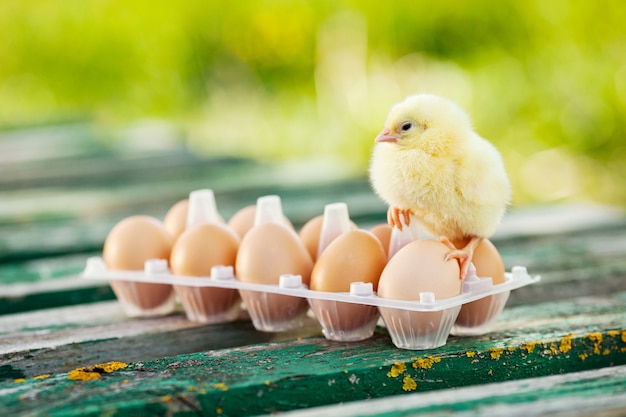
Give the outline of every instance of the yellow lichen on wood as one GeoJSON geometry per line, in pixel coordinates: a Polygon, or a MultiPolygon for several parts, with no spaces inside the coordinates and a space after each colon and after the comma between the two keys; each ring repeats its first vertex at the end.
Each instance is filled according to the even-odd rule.
{"type": "Polygon", "coordinates": [[[606,332],[609,337],[615,337],[621,334],[619,330],[611,330],[606,332]]]}
{"type": "Polygon", "coordinates": [[[626,343],[626,330],[622,330],[621,335],[621,341],[625,343],[626,343]]]}
{"type": "Polygon", "coordinates": [[[126,368],[128,366],[127,363],[126,363],[114,361],[106,363],[97,365],[96,365],[92,367],[88,367],[89,370],[97,368],[103,369],[105,373],[109,373],[113,372],[117,370],[126,368]]]}
{"type": "Polygon", "coordinates": [[[87,371],[83,368],[79,368],[69,372],[68,377],[69,380],[75,380],[88,381],[98,379],[102,375],[96,372],[91,372],[87,371]]]}
{"type": "Polygon", "coordinates": [[[13,382],[16,383],[22,383],[26,381],[26,379],[24,378],[16,378],[18,379],[14,379],[13,382]]]}
{"type": "Polygon", "coordinates": [[[413,362],[412,367],[418,369],[430,369],[436,363],[438,363],[442,360],[438,357],[434,357],[430,356],[431,357],[423,358],[418,358],[413,362]]]}
{"type": "Polygon", "coordinates": [[[466,351],[466,356],[469,358],[473,358],[476,354],[476,352],[474,352],[468,351],[467,353],[466,351]]]}
{"type": "Polygon", "coordinates": [[[126,363],[113,361],[108,363],[99,364],[82,368],[78,368],[73,370],[68,373],[68,380],[80,380],[85,381],[94,380],[100,378],[102,374],[106,373],[110,373],[120,369],[126,368],[128,366],[126,363]]]}
{"type": "Polygon", "coordinates": [[[406,375],[403,379],[403,384],[402,389],[405,391],[414,391],[417,387],[417,385],[415,381],[410,375],[406,375]]]}
{"type": "Polygon", "coordinates": [[[588,354],[587,353],[583,353],[579,355],[579,357],[583,362],[588,356],[588,354]]]}
{"type": "Polygon", "coordinates": [[[534,342],[529,342],[524,344],[521,348],[521,349],[526,351],[529,354],[533,352],[535,348],[536,345],[540,343],[541,342],[532,341],[534,342]]]}
{"type": "Polygon", "coordinates": [[[572,348],[572,338],[576,335],[574,334],[569,334],[561,339],[559,350],[561,353],[565,353],[569,352],[572,348]]]}
{"type": "Polygon", "coordinates": [[[600,354],[601,352],[601,345],[603,341],[603,337],[601,333],[589,333],[588,337],[594,344],[593,353],[596,354],[600,354]]]}
{"type": "Polygon", "coordinates": [[[394,362],[394,363],[391,368],[387,374],[387,377],[394,378],[396,378],[402,374],[406,371],[406,367],[405,363],[401,362],[394,362]]]}
{"type": "Polygon", "coordinates": [[[51,374],[42,374],[44,375],[39,375],[34,377],[34,379],[39,380],[46,379],[51,377],[51,374]]]}
{"type": "Polygon", "coordinates": [[[555,342],[551,343],[549,349],[551,354],[553,355],[557,355],[559,353],[559,349],[557,347],[555,342]]]}
{"type": "Polygon", "coordinates": [[[495,360],[498,360],[504,351],[504,348],[493,348],[489,350],[491,358],[495,360]]]}
{"type": "Polygon", "coordinates": [[[213,388],[223,390],[221,391],[226,391],[228,390],[228,386],[224,383],[222,382],[217,383],[213,384],[213,388]]]}

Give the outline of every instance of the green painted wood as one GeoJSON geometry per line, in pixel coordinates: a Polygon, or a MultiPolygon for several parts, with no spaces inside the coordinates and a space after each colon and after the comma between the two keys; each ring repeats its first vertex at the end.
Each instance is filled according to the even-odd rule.
{"type": "Polygon", "coordinates": [[[32,377],[46,373],[66,372],[85,363],[96,363],[118,360],[120,351],[125,352],[125,361],[142,361],[180,354],[273,341],[285,340],[322,334],[318,322],[310,317],[300,329],[276,334],[257,332],[245,314],[237,321],[230,323],[207,325],[188,321],[182,313],[162,317],[137,320],[126,317],[117,302],[101,302],[78,306],[66,307],[8,315],[0,318],[0,363],[5,366],[4,371],[0,370],[0,380],[15,378],[16,373],[20,377],[32,377]]]}
{"type": "Polygon", "coordinates": [[[390,417],[413,416],[474,416],[478,417],[509,416],[558,415],[572,417],[614,417],[626,415],[626,366],[617,366],[586,371],[506,382],[427,393],[414,394],[405,396],[400,400],[394,397],[354,403],[314,408],[284,413],[285,417],[302,417],[325,416],[330,417],[369,416],[390,417]]]}
{"type": "MultiPolygon", "coordinates": [[[[520,306],[506,310],[497,329],[487,336],[474,338],[451,338],[444,347],[427,351],[409,351],[395,348],[384,330],[380,328],[371,340],[353,343],[336,343],[317,337],[287,340],[279,343],[257,344],[227,349],[218,349],[130,363],[126,358],[129,350],[122,343],[117,350],[116,361],[127,364],[125,368],[108,373],[105,365],[81,371],[48,374],[43,368],[43,376],[0,383],[0,407],[10,414],[32,412],[41,415],[99,415],[103,413],[119,415],[186,415],[195,411],[207,415],[252,415],[405,394],[597,369],[626,364],[626,294],[622,293],[610,298],[581,298],[564,302],[553,302],[531,306],[520,306]],[[88,381],[69,378],[96,378],[88,381]]],[[[83,368],[98,364],[84,361],[78,366],[83,368]]]]}
{"type": "Polygon", "coordinates": [[[218,176],[205,176],[200,172],[189,173],[179,180],[144,182],[115,186],[108,184],[104,187],[54,189],[37,191],[37,197],[4,201],[3,206],[12,216],[3,220],[0,214],[0,262],[7,262],[99,250],[107,234],[113,225],[125,217],[136,214],[145,214],[163,218],[169,208],[179,200],[187,197],[192,190],[203,188],[214,188],[219,211],[226,218],[230,218],[237,210],[254,203],[259,196],[277,194],[281,196],[285,213],[297,227],[311,218],[323,212],[324,205],[338,201],[346,201],[350,206],[355,221],[362,221],[374,217],[384,221],[386,210],[363,179],[332,182],[312,183],[304,180],[290,186],[280,182],[278,171],[262,167],[248,169],[232,167],[218,176]],[[21,213],[19,208],[26,204],[31,212],[21,213]]]}

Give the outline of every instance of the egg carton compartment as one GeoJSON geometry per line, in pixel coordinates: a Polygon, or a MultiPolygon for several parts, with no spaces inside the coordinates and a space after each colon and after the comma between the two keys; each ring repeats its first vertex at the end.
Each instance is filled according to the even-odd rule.
{"type": "MultiPolygon", "coordinates": [[[[228,309],[224,312],[207,311],[198,317],[198,308],[193,300],[203,291],[214,289],[224,289],[237,290],[246,304],[253,323],[258,330],[273,332],[285,331],[300,326],[308,308],[307,300],[323,329],[325,336],[332,340],[361,340],[371,336],[375,327],[377,316],[376,307],[381,314],[396,346],[408,349],[428,349],[443,345],[451,331],[458,335],[473,335],[486,333],[503,308],[510,291],[539,281],[541,277],[529,275],[525,267],[517,266],[505,274],[505,282],[493,286],[491,278],[481,278],[471,275],[463,280],[462,293],[458,296],[437,300],[432,292],[421,292],[419,300],[413,301],[381,298],[376,295],[370,283],[351,283],[351,292],[333,292],[315,291],[308,289],[297,275],[282,275],[278,285],[257,284],[238,281],[234,276],[232,267],[214,266],[209,277],[198,277],[174,275],[169,272],[166,259],[148,260],[143,271],[109,270],[101,257],[89,258],[82,276],[87,279],[109,280],[114,287],[118,282],[170,286],[196,294],[187,298],[179,296],[189,319],[208,323],[233,320],[237,317],[228,309]],[[477,318],[471,316],[455,325],[462,308],[474,302],[489,300],[485,315],[477,318]],[[358,310],[365,317],[358,323],[346,319],[348,311],[358,310]],[[435,323],[435,316],[439,316],[439,324],[435,323]],[[428,325],[414,324],[427,321],[428,325]]],[[[121,301],[141,312],[143,304],[135,303],[136,298],[122,294],[121,301]]]]}
{"type": "MultiPolygon", "coordinates": [[[[350,303],[332,300],[326,300],[314,298],[308,298],[309,304],[316,318],[322,326],[323,333],[327,339],[337,341],[358,341],[366,339],[372,336],[376,327],[380,315],[377,307],[372,305],[356,303],[350,303]]],[[[363,285],[363,283],[352,283],[357,285],[363,285]]]]}
{"type": "Polygon", "coordinates": [[[129,317],[157,317],[170,314],[176,310],[176,299],[175,294],[171,285],[163,284],[157,284],[146,282],[139,282],[131,280],[118,280],[111,282],[111,287],[120,303],[125,314],[129,317]]]}
{"type": "Polygon", "coordinates": [[[413,350],[420,350],[433,349],[445,345],[445,344],[461,308],[461,304],[436,311],[417,311],[386,307],[379,307],[382,316],[386,327],[395,346],[399,348],[413,350]]]}
{"type": "Polygon", "coordinates": [[[511,291],[504,291],[497,294],[487,296],[483,298],[462,305],[454,325],[451,330],[451,334],[455,336],[479,336],[490,332],[492,329],[498,317],[504,308],[511,291]]]}
{"type": "Polygon", "coordinates": [[[235,321],[241,314],[241,296],[237,290],[217,287],[194,287],[179,285],[174,285],[175,292],[189,320],[207,324],[214,324],[235,321]]]}

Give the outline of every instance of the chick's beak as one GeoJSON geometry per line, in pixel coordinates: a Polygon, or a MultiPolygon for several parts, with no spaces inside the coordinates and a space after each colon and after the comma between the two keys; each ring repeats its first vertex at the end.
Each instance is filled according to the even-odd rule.
{"type": "Polygon", "coordinates": [[[379,133],[375,140],[375,142],[397,142],[398,138],[398,136],[391,133],[390,129],[386,128],[380,133],[379,133]]]}

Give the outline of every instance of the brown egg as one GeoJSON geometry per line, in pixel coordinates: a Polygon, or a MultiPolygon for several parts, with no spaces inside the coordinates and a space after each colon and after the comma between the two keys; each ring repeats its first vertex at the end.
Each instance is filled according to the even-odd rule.
{"type": "Polygon", "coordinates": [[[313,262],[307,250],[294,232],[281,225],[270,223],[265,223],[252,228],[241,241],[236,261],[237,278],[244,282],[249,282],[265,284],[278,284],[280,275],[285,274],[301,275],[304,284],[309,284],[311,271],[313,267],[313,262]]]}
{"type": "Polygon", "coordinates": [[[378,292],[379,297],[404,300],[419,300],[421,292],[433,292],[437,300],[456,296],[461,293],[461,281],[459,277],[460,271],[458,262],[454,259],[448,261],[444,260],[445,256],[450,250],[441,242],[433,240],[417,240],[406,245],[388,262],[380,277],[378,292]]]}
{"type": "MultiPolygon", "coordinates": [[[[234,232],[224,225],[216,224],[206,224],[196,226],[184,232],[173,246],[170,259],[171,271],[177,275],[210,277],[212,267],[221,265],[234,267],[239,243],[239,239],[234,232]]],[[[216,323],[234,320],[238,316],[240,299],[238,290],[213,287],[191,287],[179,285],[174,285],[175,290],[190,320],[207,323],[216,323]]]]}
{"type": "MultiPolygon", "coordinates": [[[[237,256],[236,265],[237,277],[240,281],[261,284],[279,284],[280,275],[286,274],[300,275],[304,284],[309,284],[313,262],[307,250],[295,232],[282,225],[271,223],[264,223],[251,228],[241,242],[237,256]]],[[[247,307],[256,328],[263,331],[282,331],[300,326],[308,308],[307,302],[304,298],[242,290],[240,293],[247,307]]]]}
{"type": "MultiPolygon", "coordinates": [[[[493,319],[499,314],[504,306],[500,295],[493,295],[463,305],[456,321],[456,326],[471,328],[481,326],[493,319]]],[[[486,277],[491,277],[494,285],[500,284],[505,281],[505,269],[503,261],[499,253],[493,243],[486,239],[483,239],[480,244],[476,247],[472,261],[476,269],[477,276],[481,278],[486,277]]],[[[456,335],[462,332],[455,331],[456,335]]]]}
{"type": "Polygon", "coordinates": [[[320,235],[321,230],[323,222],[323,215],[318,215],[307,222],[303,225],[299,232],[299,236],[313,260],[317,260],[317,254],[319,245],[320,235]]]}
{"type": "MultiPolygon", "coordinates": [[[[319,248],[321,233],[323,227],[324,217],[322,214],[311,219],[306,223],[304,224],[299,233],[300,240],[302,240],[311,256],[314,261],[317,259],[317,255],[319,248]]],[[[350,222],[351,229],[356,229],[357,225],[353,222],[350,222]]]]}
{"type": "Polygon", "coordinates": [[[392,227],[385,223],[384,224],[380,224],[373,227],[370,230],[379,240],[383,246],[385,254],[388,254],[389,250],[389,246],[392,232],[392,227]]]}
{"type": "Polygon", "coordinates": [[[210,276],[212,267],[217,265],[234,266],[239,245],[239,238],[234,232],[223,225],[215,224],[204,224],[192,228],[184,232],[173,246],[170,259],[171,270],[174,274],[194,276],[210,276]]]}
{"type": "Polygon", "coordinates": [[[383,246],[372,233],[362,230],[352,230],[339,236],[332,241],[317,260],[311,276],[311,289],[318,291],[341,292],[350,292],[350,282],[368,282],[373,284],[374,291],[376,291],[381,273],[387,261],[383,246]]]}
{"type": "MultiPolygon", "coordinates": [[[[232,216],[228,222],[228,226],[242,239],[247,233],[254,225],[255,218],[256,214],[256,205],[251,205],[241,209],[232,216]]],[[[283,216],[284,221],[284,225],[294,231],[294,228],[292,224],[287,217],[283,216]]]]}
{"type": "MultiPolygon", "coordinates": [[[[383,250],[382,245],[374,235],[364,230],[351,230],[340,235],[331,242],[320,256],[314,267],[311,278],[311,289],[317,291],[340,292],[350,292],[350,283],[355,282],[371,283],[375,292],[380,275],[386,263],[387,257],[383,250]]],[[[361,340],[370,337],[373,333],[378,316],[378,310],[372,306],[361,304],[321,300],[311,298],[310,304],[328,339],[344,341],[352,341],[361,340]]]]}
{"type": "Polygon", "coordinates": [[[165,215],[163,223],[166,230],[168,231],[175,241],[186,229],[187,217],[189,202],[188,198],[183,200],[179,201],[171,207],[165,215]]]}
{"type": "Polygon", "coordinates": [[[251,205],[241,209],[234,214],[230,219],[227,224],[240,238],[243,238],[246,234],[253,226],[255,217],[256,207],[255,205],[251,205]]]}
{"type": "Polygon", "coordinates": [[[505,281],[505,268],[504,263],[497,249],[492,242],[486,239],[483,239],[480,244],[476,247],[472,261],[476,269],[478,277],[491,277],[494,285],[502,283],[505,281]]]}
{"type": "MultiPolygon", "coordinates": [[[[121,221],[111,230],[105,241],[103,252],[103,258],[109,269],[118,270],[143,270],[145,261],[152,259],[169,259],[172,243],[172,238],[160,221],[148,216],[132,216],[121,221]]],[[[143,283],[122,281],[111,281],[111,286],[117,297],[123,302],[142,310],[148,315],[150,310],[156,309],[169,301],[173,293],[172,285],[143,283]]],[[[141,311],[137,311],[135,315],[140,315],[141,311]]]]}
{"type": "MultiPolygon", "coordinates": [[[[408,244],[401,249],[390,259],[381,276],[378,288],[378,295],[383,298],[406,300],[420,300],[420,292],[433,292],[436,299],[443,299],[460,295],[461,291],[460,269],[457,260],[444,261],[444,256],[450,250],[440,242],[433,240],[418,240],[408,244]]],[[[381,307],[380,312],[396,346],[409,349],[433,348],[444,344],[459,309],[430,312],[413,311],[381,307]]]]}

